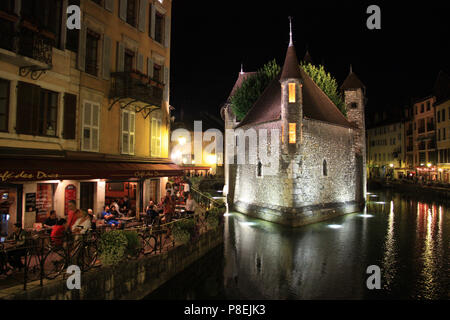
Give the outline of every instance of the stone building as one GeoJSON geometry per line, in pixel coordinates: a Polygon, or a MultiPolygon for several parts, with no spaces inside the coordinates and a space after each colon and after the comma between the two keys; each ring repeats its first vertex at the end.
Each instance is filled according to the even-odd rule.
{"type": "MultiPolygon", "coordinates": [[[[350,72],[342,87],[347,107],[347,119],[336,106],[299,65],[291,34],[291,39],[286,55],[282,71],[268,86],[243,119],[237,123],[229,102],[221,110],[226,129],[244,130],[245,135],[253,129],[257,132],[261,129],[267,129],[270,134],[278,134],[279,146],[278,171],[274,174],[265,174],[270,169],[258,153],[256,163],[227,164],[225,181],[229,202],[238,211],[262,219],[290,226],[298,226],[328,219],[335,216],[360,210],[365,200],[365,135],[364,112],[364,86],[354,73],[350,72]]],[[[227,138],[224,159],[228,159],[235,140],[227,138]]],[[[231,94],[251,74],[241,72],[231,94]]],[[[271,153],[271,142],[257,147],[267,148],[267,154],[271,153]]],[[[270,137],[266,140],[273,142],[270,137]]]]}
{"type": "Polygon", "coordinates": [[[54,0],[50,1],[32,0],[1,0],[0,5],[0,22],[2,33],[0,40],[0,170],[1,213],[9,213],[9,223],[23,222],[26,227],[32,226],[34,220],[42,220],[50,209],[54,209],[60,217],[67,214],[67,200],[76,200],[77,207],[93,209],[95,213],[101,212],[103,205],[113,198],[126,194],[138,212],[142,212],[144,203],[150,198],[159,198],[163,192],[166,178],[183,172],[169,160],[169,128],[170,124],[169,93],[171,0],[54,0]],[[81,9],[81,30],[66,28],[67,7],[75,4],[81,9]]]}

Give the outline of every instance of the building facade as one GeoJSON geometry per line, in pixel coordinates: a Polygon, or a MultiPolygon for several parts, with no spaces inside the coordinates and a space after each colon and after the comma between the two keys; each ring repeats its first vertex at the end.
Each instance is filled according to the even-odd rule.
{"type": "Polygon", "coordinates": [[[171,0],[63,0],[47,1],[25,0],[9,0],[0,2],[0,23],[4,31],[0,40],[0,147],[2,151],[0,188],[4,208],[8,207],[9,222],[23,222],[27,228],[35,221],[42,221],[49,210],[54,209],[59,217],[67,214],[67,200],[75,200],[78,207],[93,209],[95,213],[101,212],[104,204],[123,196],[128,196],[137,212],[142,211],[143,204],[150,198],[159,198],[168,176],[181,174],[179,169],[169,161],[170,110],[169,101],[171,0]],[[81,9],[81,29],[68,30],[66,22],[71,13],[67,14],[67,6],[76,5],[81,9]]]}
{"type": "Polygon", "coordinates": [[[413,111],[414,115],[413,128],[413,156],[414,166],[417,172],[417,176],[421,179],[431,180],[435,180],[437,176],[437,160],[436,137],[435,100],[435,96],[428,96],[413,103],[413,111]]]}
{"type": "Polygon", "coordinates": [[[406,176],[408,167],[406,161],[405,146],[404,123],[400,122],[388,124],[374,127],[367,130],[368,142],[368,170],[370,178],[389,178],[400,179],[405,176],[406,176]]]}
{"type": "MultiPolygon", "coordinates": [[[[354,73],[350,73],[342,87],[345,94],[348,114],[347,119],[299,65],[294,47],[291,39],[281,74],[271,82],[244,118],[238,124],[229,108],[222,109],[226,127],[233,126],[237,135],[238,145],[247,139],[252,140],[251,136],[252,132],[269,131],[269,136],[266,143],[259,138],[254,140],[255,145],[266,150],[267,154],[272,152],[272,145],[277,139],[280,143],[274,145],[280,155],[275,163],[269,163],[262,157],[259,151],[257,155],[249,153],[246,163],[235,163],[229,166],[227,176],[228,196],[233,195],[231,202],[236,210],[255,217],[291,226],[297,226],[324,220],[341,214],[358,211],[364,203],[365,193],[365,174],[364,169],[365,151],[364,108],[363,86],[354,73]],[[253,164],[250,159],[255,156],[253,164]],[[273,173],[272,166],[277,169],[273,173]]],[[[227,159],[234,141],[226,141],[225,157],[227,159]]],[[[238,81],[243,78],[245,74],[240,74],[238,81]]]]}
{"type": "Polygon", "coordinates": [[[445,183],[450,183],[450,77],[443,72],[440,72],[435,86],[436,104],[435,102],[436,114],[437,144],[437,156],[438,180],[445,183]]]}

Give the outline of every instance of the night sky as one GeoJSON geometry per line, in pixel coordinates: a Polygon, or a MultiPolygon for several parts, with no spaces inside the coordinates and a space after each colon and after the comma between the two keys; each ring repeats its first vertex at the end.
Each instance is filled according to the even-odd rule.
{"type": "Polygon", "coordinates": [[[303,58],[307,47],[315,63],[323,63],[328,71],[342,84],[349,71],[349,65],[353,64],[353,70],[367,87],[368,111],[403,107],[412,99],[430,95],[439,70],[450,71],[450,32],[449,5],[444,2],[406,2],[392,1],[388,2],[320,1],[251,1],[247,0],[231,1],[195,1],[173,0],[172,44],[171,57],[171,103],[176,109],[175,115],[179,120],[179,110],[184,109],[185,120],[190,116],[200,120],[204,111],[219,117],[220,106],[227,98],[240,70],[240,64],[244,63],[244,71],[255,71],[273,58],[282,66],[289,40],[288,15],[293,17],[294,42],[299,60],[303,58]],[[381,7],[381,30],[369,30],[366,26],[367,15],[366,10],[371,3],[381,7]]]}

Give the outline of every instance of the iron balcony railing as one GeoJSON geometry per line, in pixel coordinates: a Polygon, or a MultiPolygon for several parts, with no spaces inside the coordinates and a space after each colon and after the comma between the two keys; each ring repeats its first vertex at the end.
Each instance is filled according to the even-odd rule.
{"type": "Polygon", "coordinates": [[[48,65],[52,65],[52,49],[55,44],[55,40],[51,39],[36,31],[23,27],[16,29],[13,21],[2,19],[0,19],[0,26],[1,30],[0,35],[0,48],[13,52],[21,56],[27,57],[46,64],[48,65]]]}
{"type": "Polygon", "coordinates": [[[162,106],[163,92],[163,85],[135,72],[116,72],[112,73],[111,72],[112,82],[110,94],[110,98],[116,99],[119,98],[130,98],[137,101],[160,107],[162,106]]]}

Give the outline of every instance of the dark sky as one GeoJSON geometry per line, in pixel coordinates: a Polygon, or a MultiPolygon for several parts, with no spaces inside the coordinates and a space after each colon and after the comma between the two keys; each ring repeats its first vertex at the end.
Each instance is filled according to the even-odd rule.
{"type": "Polygon", "coordinates": [[[422,97],[430,94],[439,70],[450,71],[450,32],[449,5],[444,2],[422,1],[407,2],[399,1],[380,2],[344,1],[255,1],[246,0],[232,1],[195,1],[173,0],[172,44],[171,59],[171,104],[179,111],[182,107],[185,114],[200,119],[200,112],[205,111],[219,116],[220,105],[225,101],[240,71],[240,63],[244,62],[244,71],[255,71],[274,57],[281,66],[283,62],[289,40],[288,15],[293,17],[294,42],[299,59],[303,58],[307,46],[315,63],[324,63],[325,67],[341,84],[349,72],[349,65],[353,64],[353,69],[367,87],[368,105],[369,110],[404,106],[412,97],[422,97]],[[366,10],[371,3],[381,7],[381,30],[368,30],[366,26],[367,15],[366,10]]]}

